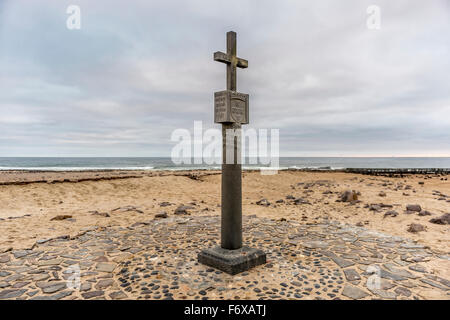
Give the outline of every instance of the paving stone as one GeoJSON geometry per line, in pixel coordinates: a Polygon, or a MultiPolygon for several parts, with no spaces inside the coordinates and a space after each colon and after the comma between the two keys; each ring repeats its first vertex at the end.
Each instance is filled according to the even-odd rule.
{"type": "Polygon", "coordinates": [[[397,285],[388,280],[384,279],[380,279],[379,286],[380,287],[375,289],[388,290],[396,286],[397,285]]]}
{"type": "Polygon", "coordinates": [[[409,269],[417,272],[426,273],[427,273],[426,268],[420,265],[412,265],[407,268],[409,269]]]}
{"type": "Polygon", "coordinates": [[[96,270],[102,272],[113,272],[116,266],[116,264],[115,263],[111,263],[101,262],[96,265],[96,270]]]}
{"type": "Polygon", "coordinates": [[[402,287],[397,287],[394,291],[397,295],[409,297],[411,296],[411,291],[409,289],[402,287]]]}
{"type": "Polygon", "coordinates": [[[327,253],[323,253],[326,255],[335,262],[338,266],[342,268],[346,268],[355,264],[354,262],[347,260],[341,258],[335,254],[330,252],[325,252],[327,253]]]}
{"type": "Polygon", "coordinates": [[[34,296],[38,293],[39,293],[39,290],[33,290],[35,291],[30,291],[26,293],[29,297],[33,297],[34,296]]]}
{"type": "Polygon", "coordinates": [[[395,264],[389,263],[385,263],[387,264],[383,264],[384,267],[394,274],[397,275],[407,278],[416,278],[419,276],[416,276],[404,269],[399,268],[394,265],[395,264]]]}
{"type": "Polygon", "coordinates": [[[104,291],[92,291],[88,292],[82,293],[82,297],[86,299],[89,299],[102,296],[104,295],[104,291]]]}
{"type": "Polygon", "coordinates": [[[103,279],[98,282],[95,287],[97,289],[104,289],[112,285],[113,285],[114,281],[113,279],[103,279]]]}
{"type": "Polygon", "coordinates": [[[63,298],[67,297],[73,294],[74,291],[70,290],[71,291],[66,291],[58,292],[57,294],[50,296],[55,300],[59,300],[63,298]]]}
{"type": "Polygon", "coordinates": [[[428,275],[427,273],[426,278],[427,278],[431,280],[436,281],[440,283],[445,286],[449,287],[450,290],[450,281],[446,279],[433,275],[428,275]]]}
{"type": "Polygon", "coordinates": [[[302,245],[308,248],[322,248],[324,249],[329,247],[329,243],[328,243],[324,241],[304,241],[302,245]]]}
{"type": "Polygon", "coordinates": [[[428,279],[420,279],[420,281],[427,284],[440,289],[443,290],[449,290],[448,288],[432,281],[428,279]]]}
{"type": "Polygon", "coordinates": [[[379,296],[384,299],[396,299],[397,294],[393,292],[388,291],[379,289],[369,289],[371,292],[379,296]]]}
{"type": "Polygon", "coordinates": [[[47,266],[58,265],[62,263],[63,259],[61,258],[56,258],[58,259],[42,260],[38,261],[38,265],[41,266],[47,266]]]}
{"type": "Polygon", "coordinates": [[[46,274],[39,274],[35,276],[33,276],[33,281],[41,281],[46,280],[51,277],[49,275],[45,273],[46,274]]]}
{"type": "Polygon", "coordinates": [[[29,282],[25,281],[19,281],[21,282],[17,282],[12,285],[12,288],[21,288],[29,284],[31,282],[27,281],[29,282]]]}
{"type": "Polygon", "coordinates": [[[19,297],[27,291],[27,289],[5,289],[7,290],[0,291],[0,299],[8,299],[15,298],[19,297]]]}
{"type": "Polygon", "coordinates": [[[16,259],[18,259],[26,256],[31,253],[33,252],[30,250],[15,250],[11,252],[13,253],[13,254],[16,259]]]}
{"type": "Polygon", "coordinates": [[[381,269],[380,272],[380,277],[386,279],[393,280],[397,281],[406,280],[407,278],[401,275],[389,272],[383,269],[381,269]]]}
{"type": "Polygon", "coordinates": [[[352,299],[361,299],[366,297],[369,296],[369,293],[357,287],[349,285],[344,286],[344,290],[342,292],[343,295],[352,299]]]}
{"type": "Polygon", "coordinates": [[[128,298],[128,297],[124,292],[120,291],[117,291],[113,292],[109,294],[110,298],[115,300],[124,299],[128,298]]]}
{"type": "Polygon", "coordinates": [[[53,293],[61,290],[67,287],[67,286],[66,282],[50,281],[48,282],[40,281],[36,283],[37,287],[41,288],[41,290],[45,293],[53,293]]]}
{"type": "Polygon", "coordinates": [[[25,278],[25,276],[21,274],[13,274],[9,276],[4,279],[4,281],[9,282],[19,281],[25,278]]]}
{"type": "Polygon", "coordinates": [[[87,291],[91,290],[92,286],[93,285],[89,282],[83,282],[80,286],[80,291],[87,291]]]}
{"type": "Polygon", "coordinates": [[[350,281],[360,280],[361,278],[357,271],[353,269],[344,269],[344,273],[347,280],[350,281]]]}

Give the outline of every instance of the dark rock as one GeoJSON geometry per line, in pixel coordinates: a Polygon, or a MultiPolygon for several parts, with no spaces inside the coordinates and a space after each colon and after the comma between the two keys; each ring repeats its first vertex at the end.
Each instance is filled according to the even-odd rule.
{"type": "Polygon", "coordinates": [[[184,206],[182,205],[175,209],[174,214],[179,215],[190,215],[190,212],[189,214],[188,210],[193,209],[195,208],[191,206],[184,206]]]}
{"type": "Polygon", "coordinates": [[[305,204],[312,204],[309,201],[302,198],[298,198],[294,200],[294,204],[296,205],[305,204]]]}
{"type": "Polygon", "coordinates": [[[415,233],[419,232],[424,231],[426,230],[425,226],[424,226],[420,224],[419,224],[414,223],[410,224],[408,229],[407,230],[408,232],[415,233]]]}
{"type": "Polygon", "coordinates": [[[385,217],[389,216],[394,217],[398,216],[398,213],[396,211],[392,210],[388,211],[384,214],[384,218],[385,217]]]}
{"type": "Polygon", "coordinates": [[[437,218],[434,218],[430,220],[428,221],[435,224],[445,225],[450,224],[450,213],[447,213],[437,218]]]}
{"type": "Polygon", "coordinates": [[[50,219],[50,221],[59,221],[72,218],[72,216],[70,215],[58,215],[50,219]]]}
{"type": "Polygon", "coordinates": [[[406,206],[406,210],[409,211],[414,212],[418,212],[422,211],[422,209],[420,205],[414,204],[416,205],[412,204],[409,204],[406,206]]]}
{"type": "Polygon", "coordinates": [[[162,212],[155,214],[155,218],[167,218],[168,216],[167,212],[162,212]]]}
{"type": "Polygon", "coordinates": [[[143,211],[138,209],[137,207],[129,205],[130,206],[119,207],[112,210],[112,212],[118,211],[119,212],[124,213],[122,212],[127,212],[134,211],[138,213],[144,213],[143,211]]]}
{"type": "Polygon", "coordinates": [[[105,212],[92,211],[92,215],[98,215],[104,217],[110,217],[109,213],[105,212]]]}
{"type": "Polygon", "coordinates": [[[169,206],[172,204],[168,202],[162,202],[158,205],[160,205],[160,207],[164,207],[169,206]]]}
{"type": "Polygon", "coordinates": [[[132,229],[133,228],[145,225],[149,225],[149,223],[147,222],[137,222],[131,225],[132,229]]]}
{"type": "Polygon", "coordinates": [[[270,202],[266,199],[262,199],[256,202],[257,205],[265,206],[267,206],[265,207],[270,206],[270,202]]]}

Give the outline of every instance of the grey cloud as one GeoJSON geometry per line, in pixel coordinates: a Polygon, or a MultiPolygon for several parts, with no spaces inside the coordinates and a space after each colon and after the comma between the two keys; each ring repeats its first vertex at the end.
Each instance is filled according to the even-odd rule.
{"type": "Polygon", "coordinates": [[[225,31],[238,31],[238,55],[249,60],[249,68],[238,72],[239,91],[250,93],[250,126],[257,128],[280,128],[280,155],[395,155],[450,154],[450,58],[450,9],[447,0],[438,0],[428,3],[421,1],[377,1],[382,13],[380,31],[368,30],[366,26],[366,8],[372,1],[281,1],[274,5],[272,1],[236,1],[222,2],[192,1],[76,1],[81,8],[82,30],[70,31],[65,27],[66,3],[49,1],[34,2],[3,1],[0,8],[0,156],[29,155],[126,155],[169,156],[171,147],[170,134],[176,128],[192,128],[194,120],[203,120],[205,127],[213,127],[213,92],[224,89],[225,66],[212,61],[212,52],[225,49],[225,31]]]}

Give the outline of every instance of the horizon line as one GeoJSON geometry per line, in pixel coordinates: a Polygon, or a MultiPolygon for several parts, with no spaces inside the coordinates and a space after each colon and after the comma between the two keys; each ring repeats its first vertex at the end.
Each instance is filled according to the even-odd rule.
{"type": "MultiPolygon", "coordinates": [[[[450,155],[406,155],[396,156],[378,155],[374,156],[370,155],[358,155],[342,156],[329,155],[325,156],[279,156],[279,158],[450,158],[450,155]]],[[[169,156],[91,156],[93,155],[85,156],[30,156],[0,156],[0,158],[172,158],[169,156]]],[[[244,158],[250,158],[249,156],[244,158]]],[[[254,158],[259,158],[257,157],[251,157],[254,158]]],[[[189,157],[192,159],[193,157],[189,157]]]]}

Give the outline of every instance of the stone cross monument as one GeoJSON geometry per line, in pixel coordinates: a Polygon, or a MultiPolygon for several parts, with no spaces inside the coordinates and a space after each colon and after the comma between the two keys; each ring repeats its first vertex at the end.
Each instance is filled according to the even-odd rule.
{"type": "Polygon", "coordinates": [[[242,245],[242,188],[241,155],[241,124],[249,124],[249,95],[237,92],[236,67],[243,68],[248,68],[248,61],[237,57],[236,52],[236,33],[231,31],[227,33],[227,52],[214,52],[214,60],[227,64],[227,90],[214,93],[214,117],[215,123],[221,123],[223,140],[222,167],[221,242],[220,247],[206,249],[199,253],[198,258],[199,262],[219,269],[230,274],[236,274],[266,262],[266,256],[263,251],[247,247],[242,245]]]}

